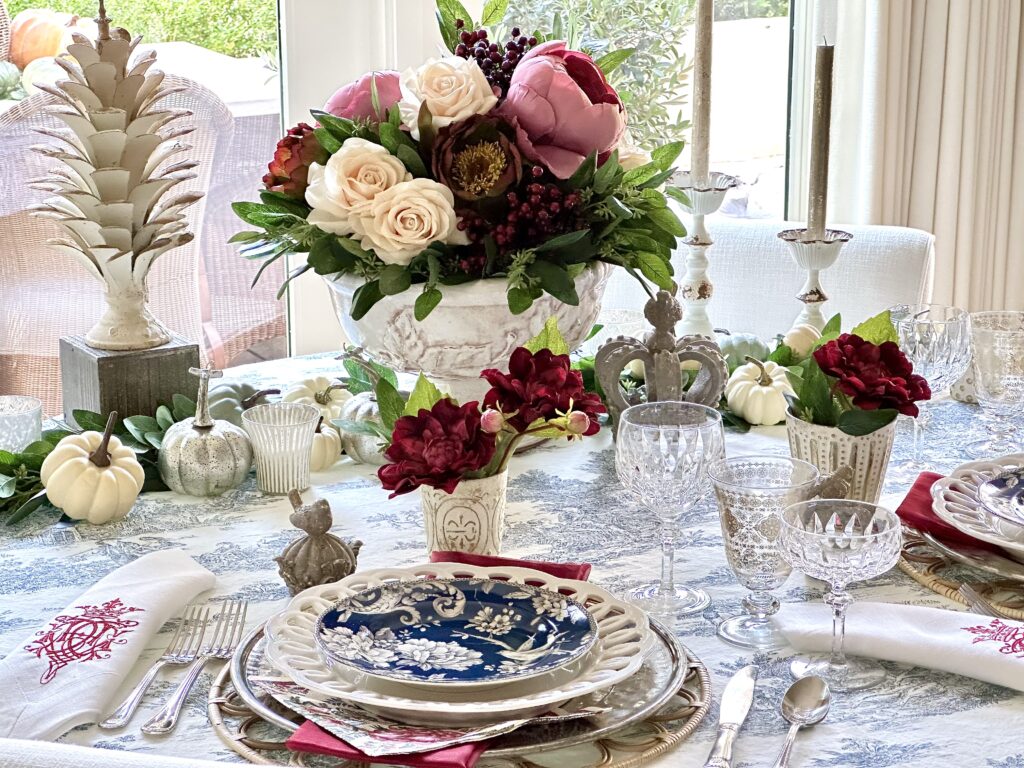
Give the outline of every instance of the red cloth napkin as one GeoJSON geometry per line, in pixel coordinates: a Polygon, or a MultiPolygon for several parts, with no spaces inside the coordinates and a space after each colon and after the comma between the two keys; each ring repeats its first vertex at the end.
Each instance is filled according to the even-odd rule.
{"type": "Polygon", "coordinates": [[[306,721],[286,741],[287,748],[293,751],[332,756],[352,761],[370,763],[379,762],[416,768],[472,768],[487,748],[487,742],[473,742],[430,752],[407,755],[390,755],[385,758],[374,758],[351,746],[325,731],[311,721],[306,721]]]}
{"type": "Polygon", "coordinates": [[[919,531],[928,532],[943,542],[968,545],[974,548],[1000,553],[1000,548],[969,536],[940,519],[932,509],[933,500],[931,494],[931,486],[944,476],[931,472],[922,472],[896,511],[904,524],[919,531]]]}
{"type": "Polygon", "coordinates": [[[529,560],[524,560],[451,551],[435,551],[430,555],[429,562],[446,562],[459,563],[483,567],[494,567],[501,566],[531,568],[548,574],[557,578],[586,581],[590,575],[592,566],[588,563],[553,563],[529,560]]]}
{"type": "MultiPolygon", "coordinates": [[[[406,755],[390,755],[386,758],[372,758],[322,729],[311,721],[306,721],[286,742],[288,750],[332,756],[359,762],[383,762],[415,768],[472,768],[487,748],[487,741],[469,743],[428,752],[406,755]]],[[[512,559],[450,551],[439,551],[431,554],[429,561],[459,563],[484,567],[502,566],[531,568],[559,578],[579,580],[587,580],[591,571],[591,565],[586,563],[550,563],[538,561],[512,559]]]]}

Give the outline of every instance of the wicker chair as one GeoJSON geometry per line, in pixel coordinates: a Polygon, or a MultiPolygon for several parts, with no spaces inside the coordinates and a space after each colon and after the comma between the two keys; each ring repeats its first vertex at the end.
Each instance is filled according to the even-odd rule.
{"type": "Polygon", "coordinates": [[[11,21],[8,10],[3,0],[0,0],[0,61],[8,61],[10,56],[11,21]]]}
{"type": "MultiPolygon", "coordinates": [[[[83,269],[47,246],[46,241],[60,233],[54,222],[29,216],[26,209],[46,195],[27,187],[30,180],[43,176],[52,161],[28,148],[45,142],[35,131],[42,126],[60,130],[61,123],[44,109],[53,99],[42,92],[28,98],[0,116],[0,216],[0,241],[4,249],[0,270],[0,393],[26,393],[42,399],[46,413],[60,413],[61,399],[58,341],[61,336],[86,333],[103,310],[102,286],[83,269]]],[[[202,259],[207,202],[205,198],[187,210],[190,227],[196,238],[189,244],[168,252],[158,259],[149,276],[150,304],[155,316],[179,336],[200,342],[205,354],[204,314],[210,314],[202,259]]],[[[196,178],[180,189],[206,193],[226,160],[233,129],[232,116],[221,100],[207,88],[183,78],[168,75],[164,84],[185,86],[183,91],[167,96],[166,106],[191,110],[193,131],[188,137],[191,157],[199,161],[196,178]]]]}

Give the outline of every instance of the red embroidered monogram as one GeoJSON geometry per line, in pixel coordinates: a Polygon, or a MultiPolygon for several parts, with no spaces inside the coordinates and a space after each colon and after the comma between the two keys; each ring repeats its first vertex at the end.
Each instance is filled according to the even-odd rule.
{"type": "Polygon", "coordinates": [[[109,658],[113,646],[128,642],[123,636],[131,632],[138,622],[124,617],[127,613],[144,611],[143,609],[126,606],[118,598],[97,606],[76,606],[83,612],[78,616],[60,615],[53,620],[48,630],[37,632],[39,638],[23,648],[41,659],[45,653],[49,667],[39,679],[44,685],[53,680],[58,671],[70,663],[109,658]]]}
{"type": "Polygon", "coordinates": [[[976,635],[971,644],[983,642],[992,642],[1001,643],[1000,653],[1011,655],[1017,655],[1024,658],[1024,629],[1008,626],[998,619],[992,619],[989,625],[985,626],[964,627],[960,629],[976,635]]]}

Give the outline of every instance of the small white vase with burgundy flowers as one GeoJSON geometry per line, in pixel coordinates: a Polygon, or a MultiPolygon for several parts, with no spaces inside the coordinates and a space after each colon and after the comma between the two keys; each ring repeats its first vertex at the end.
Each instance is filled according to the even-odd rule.
{"type": "Polygon", "coordinates": [[[424,517],[428,552],[443,551],[456,551],[494,556],[500,553],[504,522],[508,473],[506,470],[492,476],[476,479],[463,479],[451,494],[425,485],[421,487],[421,504],[424,517]]]}

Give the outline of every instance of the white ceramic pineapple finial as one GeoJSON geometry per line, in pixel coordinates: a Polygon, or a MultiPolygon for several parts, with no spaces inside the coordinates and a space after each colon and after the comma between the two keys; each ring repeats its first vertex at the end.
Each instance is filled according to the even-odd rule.
{"type": "Polygon", "coordinates": [[[85,338],[89,345],[101,349],[142,350],[168,343],[170,332],[147,310],[147,275],[154,261],[166,251],[190,241],[184,210],[202,196],[194,193],[172,193],[175,187],[194,178],[195,161],[167,161],[192,147],[179,141],[191,129],[167,128],[171,122],[191,114],[183,109],[159,109],[160,100],[179,89],[163,85],[164,73],[148,71],[156,60],[153,51],[129,62],[141,38],[132,39],[126,30],[112,26],[101,0],[97,17],[98,37],[94,42],[77,32],[67,50],[78,65],[62,58],[56,60],[69,77],[53,86],[39,86],[58,100],[50,110],[69,130],[39,130],[61,144],[36,149],[57,162],[50,176],[32,185],[53,195],[34,209],[36,214],[60,222],[67,236],[49,241],[51,245],[75,258],[90,274],[104,284],[107,310],[85,338]]]}

